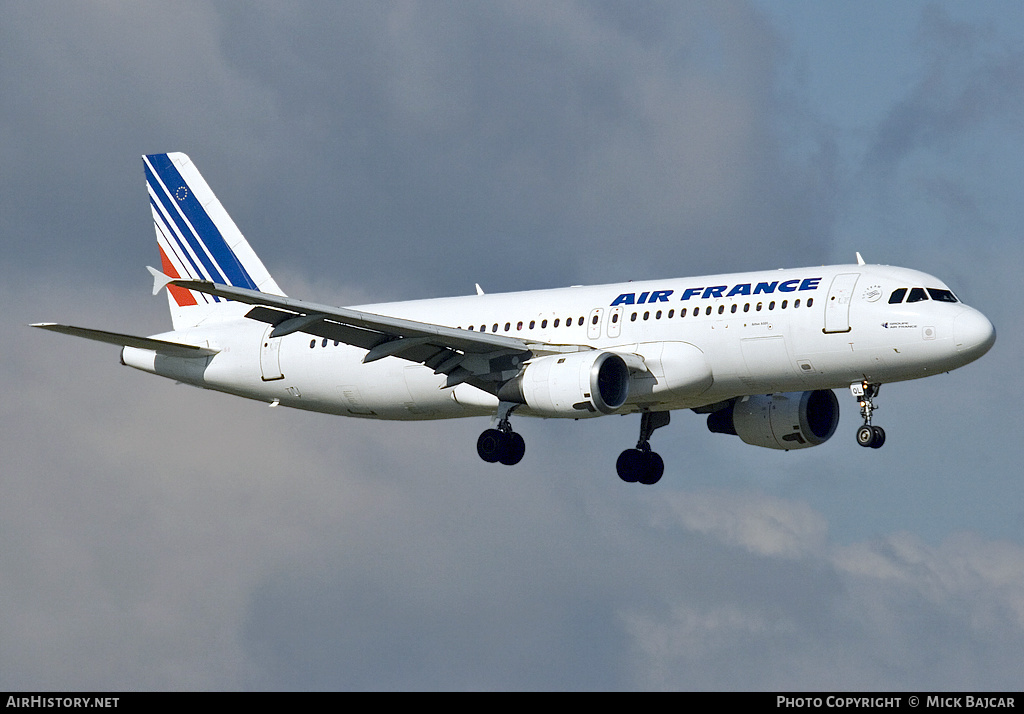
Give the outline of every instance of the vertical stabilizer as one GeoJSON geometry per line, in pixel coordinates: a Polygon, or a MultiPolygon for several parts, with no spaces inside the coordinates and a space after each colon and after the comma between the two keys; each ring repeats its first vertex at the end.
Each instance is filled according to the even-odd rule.
{"type": "MultiPolygon", "coordinates": [[[[143,157],[147,185],[163,272],[174,278],[189,278],[284,295],[188,156],[182,153],[147,155],[143,157]]],[[[210,319],[234,317],[245,313],[246,306],[216,297],[172,286],[167,291],[174,329],[184,329],[210,319]]]]}

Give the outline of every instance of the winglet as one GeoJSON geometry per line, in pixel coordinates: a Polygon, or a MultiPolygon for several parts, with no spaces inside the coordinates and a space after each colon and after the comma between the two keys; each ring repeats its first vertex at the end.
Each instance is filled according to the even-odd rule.
{"type": "Polygon", "coordinates": [[[479,283],[475,283],[476,293],[478,295],[483,295],[485,294],[479,283]]]}
{"type": "Polygon", "coordinates": [[[856,257],[858,266],[859,265],[864,265],[866,264],[864,260],[859,252],[856,252],[856,257]]]}
{"type": "Polygon", "coordinates": [[[148,270],[154,279],[153,295],[156,295],[165,287],[175,279],[150,266],[146,266],[148,270]]]}

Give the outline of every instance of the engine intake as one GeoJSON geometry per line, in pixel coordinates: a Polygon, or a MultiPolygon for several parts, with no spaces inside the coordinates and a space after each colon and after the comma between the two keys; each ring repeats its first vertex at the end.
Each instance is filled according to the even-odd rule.
{"type": "Polygon", "coordinates": [[[835,394],[830,390],[810,391],[741,397],[731,402],[729,406],[708,415],[708,427],[711,432],[737,435],[746,443],[762,447],[785,450],[805,448],[822,444],[834,434],[839,420],[839,405],[835,394]]]}
{"type": "Polygon", "coordinates": [[[524,404],[540,416],[576,418],[593,415],[613,413],[625,403],[629,395],[630,372],[623,358],[611,352],[588,351],[561,355],[551,355],[535,359],[528,363],[522,373],[502,386],[498,395],[500,399],[524,404]]]}

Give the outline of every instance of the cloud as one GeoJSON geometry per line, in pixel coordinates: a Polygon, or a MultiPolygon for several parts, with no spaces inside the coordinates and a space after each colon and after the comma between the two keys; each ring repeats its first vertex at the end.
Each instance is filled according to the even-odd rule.
{"type": "Polygon", "coordinates": [[[7,163],[26,167],[4,192],[15,209],[6,227],[30,231],[31,245],[51,256],[48,264],[27,246],[18,245],[9,257],[28,267],[77,268],[108,276],[119,251],[114,244],[90,251],[64,240],[64,236],[103,234],[133,247],[147,216],[123,210],[125,198],[138,190],[138,154],[179,149],[191,155],[267,262],[280,270],[307,273],[314,264],[403,297],[457,293],[479,281],[493,291],[716,270],[822,261],[830,211],[827,172],[818,161],[790,158],[777,146],[773,74],[779,49],[762,17],[740,2],[718,7],[656,3],[634,16],[610,5],[509,3],[474,7],[414,3],[313,5],[256,12],[244,5],[192,3],[170,11],[157,5],[81,6],[70,19],[56,5],[15,17],[5,35],[7,106],[7,163]],[[49,196],[59,196],[64,211],[45,211],[49,196]],[[801,195],[821,190],[823,200],[804,204],[801,195]]]}
{"type": "MultiPolygon", "coordinates": [[[[1,446],[7,458],[0,528],[5,544],[0,573],[6,606],[0,621],[0,683],[12,689],[393,689],[907,688],[1005,688],[1017,680],[1014,654],[1024,642],[1024,593],[1017,578],[1024,556],[1021,546],[968,533],[950,535],[935,546],[907,533],[838,544],[821,512],[798,500],[747,490],[689,488],[679,478],[645,491],[620,484],[604,461],[607,449],[587,449],[605,424],[522,423],[531,451],[516,471],[481,465],[471,452],[481,421],[404,424],[374,423],[280,410],[155,379],[116,365],[115,350],[11,325],[22,345],[0,367],[5,398],[1,446]],[[575,469],[560,468],[559,454],[567,448],[575,469]]],[[[32,311],[66,310],[72,294],[87,311],[102,305],[112,326],[136,324],[163,304],[127,300],[121,293],[76,285],[34,304],[32,311]]],[[[29,309],[18,285],[7,287],[3,302],[19,315],[29,309]]]]}
{"type": "Polygon", "coordinates": [[[867,165],[881,169],[894,166],[915,151],[927,148],[946,152],[962,142],[964,136],[996,122],[1018,134],[1023,127],[1018,119],[1024,104],[1024,93],[1021,89],[1024,72],[1024,53],[1018,48],[1005,46],[994,27],[982,27],[971,22],[953,20],[940,6],[930,6],[923,11],[919,37],[926,59],[924,69],[905,97],[895,105],[877,129],[866,159],[867,165]]]}

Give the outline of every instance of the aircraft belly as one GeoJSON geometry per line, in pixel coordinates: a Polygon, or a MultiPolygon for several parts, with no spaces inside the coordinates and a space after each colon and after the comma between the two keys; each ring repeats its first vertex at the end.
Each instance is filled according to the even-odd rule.
{"type": "Polygon", "coordinates": [[[714,381],[711,366],[704,352],[695,345],[685,342],[652,342],[628,346],[623,350],[641,355],[648,370],[646,374],[633,375],[628,402],[633,404],[653,402],[660,405],[693,399],[709,389],[714,381]]]}
{"type": "Polygon", "coordinates": [[[466,406],[455,400],[451,389],[441,389],[447,376],[434,374],[433,370],[397,357],[389,357],[363,364],[364,349],[328,341],[326,347],[321,339],[299,334],[294,340],[287,338],[280,354],[283,379],[265,383],[276,392],[283,405],[348,416],[392,420],[416,420],[450,418],[485,413],[477,406],[466,406]]]}

